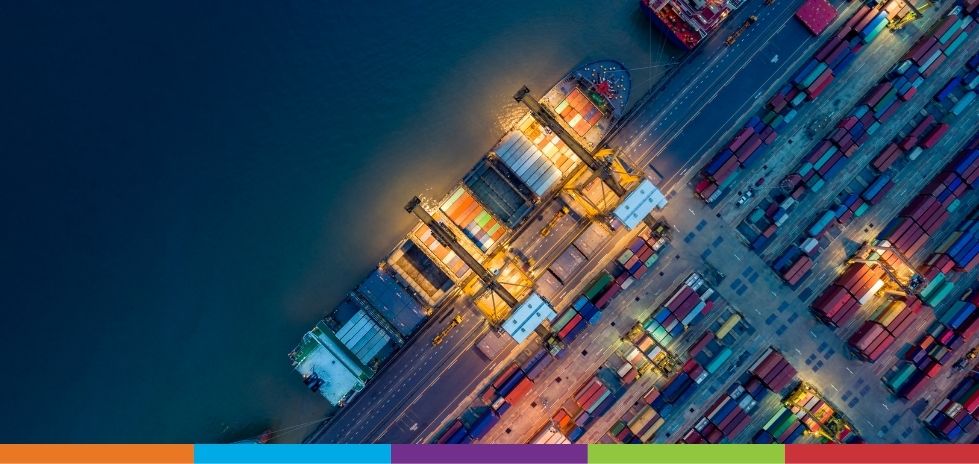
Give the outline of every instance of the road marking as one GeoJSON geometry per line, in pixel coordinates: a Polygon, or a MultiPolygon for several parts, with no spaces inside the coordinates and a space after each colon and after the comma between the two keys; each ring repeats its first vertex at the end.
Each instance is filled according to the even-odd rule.
{"type": "Polygon", "coordinates": [[[739,255],[734,254],[733,255],[739,262],[743,260],[738,256],[739,255]]]}
{"type": "Polygon", "coordinates": [[[693,215],[695,215],[695,213],[692,209],[688,208],[688,211],[693,215]]]}
{"type": "Polygon", "coordinates": [[[817,333],[816,335],[810,328],[809,333],[814,339],[818,339],[817,333]]]}
{"type": "Polygon", "coordinates": [[[846,370],[852,374],[855,375],[855,374],[849,367],[845,367],[846,370]]]}
{"type": "Polygon", "coordinates": [[[802,353],[798,348],[794,348],[795,351],[800,355],[802,355],[802,353]]]}
{"type": "Polygon", "coordinates": [[[840,391],[834,384],[830,384],[831,389],[832,388],[839,393],[840,391]]]}
{"type": "Polygon", "coordinates": [[[761,315],[760,311],[756,308],[753,308],[753,309],[757,314],[761,315]]]}
{"type": "Polygon", "coordinates": [[[773,296],[777,297],[778,295],[772,290],[770,290],[770,292],[773,296]]]}
{"type": "Polygon", "coordinates": [[[882,403],[881,403],[883,407],[887,410],[889,410],[889,408],[886,404],[882,403]]]}

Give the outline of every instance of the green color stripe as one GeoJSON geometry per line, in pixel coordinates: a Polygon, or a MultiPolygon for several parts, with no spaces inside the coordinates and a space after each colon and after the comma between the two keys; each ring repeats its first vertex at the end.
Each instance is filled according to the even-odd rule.
{"type": "Polygon", "coordinates": [[[785,445],[723,444],[699,445],[680,444],[658,445],[616,445],[600,444],[598,445],[588,445],[588,462],[606,464],[634,464],[645,463],[668,464],[783,464],[785,460],[785,445]]]}

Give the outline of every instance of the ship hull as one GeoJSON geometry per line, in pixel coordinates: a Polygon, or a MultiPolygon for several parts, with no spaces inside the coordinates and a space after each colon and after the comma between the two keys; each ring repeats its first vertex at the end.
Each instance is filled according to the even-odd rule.
{"type": "Polygon", "coordinates": [[[700,42],[692,46],[689,46],[684,42],[680,38],[658,15],[648,4],[646,1],[640,0],[640,5],[644,13],[650,21],[652,25],[658,29],[668,40],[672,44],[685,51],[692,51],[700,42]]]}

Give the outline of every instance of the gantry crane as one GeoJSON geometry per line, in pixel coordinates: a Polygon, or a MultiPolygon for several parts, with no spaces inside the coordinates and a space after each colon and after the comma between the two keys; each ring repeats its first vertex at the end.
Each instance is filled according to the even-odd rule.
{"type": "Polygon", "coordinates": [[[423,206],[420,198],[416,195],[405,205],[405,210],[419,218],[431,231],[433,235],[440,243],[449,248],[462,259],[465,264],[470,267],[482,282],[497,293],[512,309],[519,305],[517,300],[502,284],[497,281],[495,276],[488,270],[460,244],[456,240],[455,235],[442,223],[433,218],[423,206]]]}
{"type": "Polygon", "coordinates": [[[528,87],[524,86],[513,96],[515,100],[527,106],[532,116],[543,126],[551,130],[591,169],[606,182],[614,193],[621,198],[626,194],[626,190],[613,178],[612,174],[614,166],[612,161],[611,150],[607,152],[607,156],[600,158],[593,156],[591,152],[580,144],[557,119],[555,115],[532,95],[528,87]]]}
{"type": "Polygon", "coordinates": [[[908,0],[904,3],[909,7],[909,11],[903,16],[890,23],[888,28],[894,31],[900,30],[906,25],[922,17],[923,15],[922,11],[932,7],[931,1],[927,2],[920,7],[916,7],[911,0],[908,0]]]}

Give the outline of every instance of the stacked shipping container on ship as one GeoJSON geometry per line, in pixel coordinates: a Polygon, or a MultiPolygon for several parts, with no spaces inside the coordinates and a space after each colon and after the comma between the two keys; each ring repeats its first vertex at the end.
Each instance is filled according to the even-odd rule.
{"type": "Polygon", "coordinates": [[[811,303],[810,307],[819,318],[833,327],[837,327],[848,322],[861,306],[870,300],[873,296],[883,285],[884,271],[880,266],[866,263],[853,263],[845,271],[811,303]]]}
{"type": "Polygon", "coordinates": [[[858,356],[867,361],[874,362],[893,344],[895,340],[902,336],[918,318],[924,307],[924,314],[930,314],[930,309],[924,306],[918,298],[912,295],[902,299],[887,301],[849,338],[849,346],[858,356]]]}
{"type": "MultiPolygon", "coordinates": [[[[809,191],[817,192],[844,170],[850,156],[909,100],[935,69],[943,63],[930,60],[915,59],[916,53],[927,40],[923,39],[909,51],[904,62],[879,81],[847,116],[841,119],[833,130],[807,154],[800,166],[783,180],[783,184],[792,188],[791,194],[775,203],[764,213],[769,223],[751,245],[755,251],[763,251],[778,229],[788,218],[792,210],[809,191]]],[[[847,198],[819,216],[807,231],[808,237],[818,240],[834,220],[844,225],[865,212],[884,197],[893,185],[890,178],[881,175],[858,197],[847,198]]],[[[948,123],[935,123],[933,116],[922,120],[911,134],[898,143],[888,145],[870,164],[882,174],[903,152],[909,152],[909,158],[913,160],[925,149],[933,147],[949,129],[948,123]]],[[[960,46],[959,37],[966,37],[977,25],[970,17],[951,16],[934,28],[936,54],[943,56],[953,54],[960,46]]],[[[809,242],[809,247],[801,251],[807,239],[801,239],[799,244],[789,247],[782,255],[775,268],[790,285],[796,285],[806,274],[799,269],[811,267],[810,261],[818,251],[817,242],[809,242]]]]}
{"type": "Polygon", "coordinates": [[[979,371],[972,371],[958,384],[950,391],[946,398],[942,399],[923,419],[928,429],[939,437],[949,441],[955,442],[964,435],[972,431],[979,416],[979,371]]]}
{"type": "Polygon", "coordinates": [[[735,439],[751,421],[751,413],[756,406],[770,391],[778,393],[785,389],[796,374],[796,370],[776,351],[770,346],[739,380],[731,385],[726,392],[718,396],[705,413],[677,442],[684,443],[728,443],[735,439]]]}
{"type": "MultiPolygon", "coordinates": [[[[772,144],[781,130],[797,116],[799,106],[818,97],[854,60],[863,47],[878,37],[888,24],[887,13],[864,4],[809,61],[798,70],[789,83],[783,86],[768,102],[760,114],[752,117],[723,150],[714,157],[702,170],[702,179],[695,188],[695,192],[707,203],[712,203],[719,199],[736,178],[738,169],[752,167],[764,156],[765,146],[772,144]]],[[[832,169],[833,164],[829,164],[827,170],[832,169]]]]}
{"type": "Polygon", "coordinates": [[[954,360],[954,352],[965,345],[979,330],[979,312],[975,309],[979,299],[979,293],[969,291],[960,302],[937,315],[938,320],[934,321],[912,347],[904,353],[904,360],[899,361],[897,368],[885,381],[885,385],[899,397],[911,400],[915,400],[941,371],[943,367],[954,360]]]}

